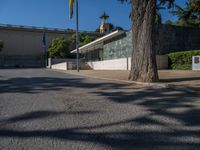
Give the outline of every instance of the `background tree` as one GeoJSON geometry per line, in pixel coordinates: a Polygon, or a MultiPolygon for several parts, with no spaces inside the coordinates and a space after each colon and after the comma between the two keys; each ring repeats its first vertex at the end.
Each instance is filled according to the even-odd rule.
{"type": "Polygon", "coordinates": [[[69,58],[71,56],[69,48],[69,45],[67,41],[66,41],[64,37],[58,37],[60,38],[55,38],[52,42],[52,43],[49,49],[48,50],[49,56],[52,58],[69,58]]]}
{"type": "Polygon", "coordinates": [[[0,40],[0,52],[1,52],[4,46],[3,41],[0,40]]]}
{"type": "Polygon", "coordinates": [[[160,1],[154,0],[119,0],[117,1],[126,2],[130,2],[132,7],[132,13],[131,18],[133,23],[132,28],[132,39],[133,47],[131,65],[131,69],[129,77],[130,80],[145,82],[155,82],[159,80],[158,75],[156,61],[156,55],[154,47],[155,43],[155,39],[156,19],[157,8],[161,7],[162,6],[166,6],[169,8],[171,7],[174,1],[175,0],[158,0],[160,1]]]}
{"type": "MultiPolygon", "coordinates": [[[[94,39],[94,38],[83,33],[79,33],[79,47],[80,47],[89,43],[93,41],[94,39]]],[[[76,34],[73,34],[71,38],[71,40],[72,44],[76,44],[76,34]]]]}
{"type": "Polygon", "coordinates": [[[111,31],[115,29],[115,26],[111,23],[107,23],[109,26],[109,30],[111,31]]]}
{"type": "Polygon", "coordinates": [[[175,5],[175,10],[171,12],[178,17],[178,20],[174,23],[175,25],[186,26],[196,27],[200,27],[200,0],[190,0],[186,3],[186,7],[184,8],[179,7],[181,6],[175,5]]]}
{"type": "Polygon", "coordinates": [[[124,30],[122,27],[118,26],[117,27],[116,25],[115,30],[124,30]]]}
{"type": "MultiPolygon", "coordinates": [[[[118,26],[114,26],[113,24],[109,23],[110,25],[110,31],[112,32],[113,31],[120,30],[124,30],[122,27],[118,26]]],[[[100,31],[100,26],[94,31],[97,32],[99,33],[100,31]]]]}
{"type": "Polygon", "coordinates": [[[97,32],[99,33],[100,31],[100,26],[94,31],[97,32]]]}
{"type": "Polygon", "coordinates": [[[176,25],[176,23],[172,22],[174,21],[168,20],[163,24],[168,25],[176,25]]]}

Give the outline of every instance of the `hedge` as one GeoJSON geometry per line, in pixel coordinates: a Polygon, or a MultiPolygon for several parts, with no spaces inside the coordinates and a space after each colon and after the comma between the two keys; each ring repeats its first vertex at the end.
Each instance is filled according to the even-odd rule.
{"type": "Polygon", "coordinates": [[[200,50],[194,50],[190,51],[178,52],[168,54],[169,60],[170,64],[169,62],[170,69],[183,70],[191,70],[192,68],[192,56],[195,56],[200,55],[200,50]]]}

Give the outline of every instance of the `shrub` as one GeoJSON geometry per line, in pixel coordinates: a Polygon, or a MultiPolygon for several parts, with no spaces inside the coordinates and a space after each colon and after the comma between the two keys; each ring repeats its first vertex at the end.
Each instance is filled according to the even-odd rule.
{"type": "Polygon", "coordinates": [[[54,39],[53,39],[52,43],[49,49],[48,48],[48,53],[50,57],[55,58],[65,58],[69,57],[70,53],[69,48],[68,49],[69,45],[65,39],[64,37],[59,37],[54,39]]]}
{"type": "MultiPolygon", "coordinates": [[[[79,47],[81,47],[95,40],[94,39],[94,38],[83,33],[79,33],[79,47]]],[[[76,34],[73,34],[71,38],[71,44],[72,42],[75,46],[76,42],[76,34]]]]}
{"type": "Polygon", "coordinates": [[[170,61],[169,60],[170,64],[169,65],[171,69],[184,70],[191,70],[192,68],[192,56],[200,55],[200,50],[195,50],[191,51],[177,52],[168,54],[170,61]]]}

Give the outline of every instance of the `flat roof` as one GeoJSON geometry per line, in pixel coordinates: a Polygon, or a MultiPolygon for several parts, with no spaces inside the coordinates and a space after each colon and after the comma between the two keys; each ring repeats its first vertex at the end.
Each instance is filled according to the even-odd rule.
{"type": "MultiPolygon", "coordinates": [[[[0,22],[0,29],[11,30],[27,31],[43,32],[43,31],[47,32],[60,33],[64,34],[67,33],[75,33],[76,31],[72,29],[65,29],[59,28],[43,27],[30,26],[22,25],[17,25],[5,24],[1,24],[0,22]]],[[[97,32],[87,31],[81,31],[79,32],[84,33],[92,35],[96,35],[103,36],[103,34],[97,32]]]]}
{"type": "MultiPolygon", "coordinates": [[[[82,53],[84,53],[86,51],[91,50],[97,47],[101,47],[103,44],[103,42],[113,38],[120,35],[125,33],[125,31],[120,30],[116,30],[118,31],[115,31],[100,38],[94,41],[83,46],[79,48],[79,52],[82,53]]],[[[70,52],[72,53],[77,53],[77,49],[76,49],[72,51],[70,52]]]]}

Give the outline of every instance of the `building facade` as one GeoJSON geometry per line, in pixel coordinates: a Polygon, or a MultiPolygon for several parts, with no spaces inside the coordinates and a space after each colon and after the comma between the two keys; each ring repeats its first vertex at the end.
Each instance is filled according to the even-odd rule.
{"type": "MultiPolygon", "coordinates": [[[[4,25],[0,25],[0,40],[3,41],[4,45],[3,49],[0,53],[0,68],[5,67],[44,67],[45,63],[44,57],[45,55],[45,50],[42,44],[43,32],[47,33],[46,34],[46,41],[47,49],[51,44],[53,39],[57,38],[58,37],[64,37],[69,41],[71,37],[75,32],[75,31],[68,29],[67,29],[43,28],[26,26],[4,25]]],[[[96,38],[97,37],[102,36],[98,33],[90,32],[84,32],[84,33],[96,38]]],[[[73,49],[73,46],[71,46],[71,49],[73,49]]]]}
{"type": "MultiPolygon", "coordinates": [[[[121,70],[121,68],[130,69],[130,59],[132,51],[132,31],[115,31],[111,33],[84,46],[80,48],[80,52],[84,54],[84,59],[88,62],[92,69],[107,69],[112,70],[112,68],[116,70],[121,70]]],[[[172,52],[184,51],[189,50],[195,50],[200,49],[200,29],[198,28],[181,27],[173,26],[161,25],[157,32],[155,45],[154,45],[157,56],[158,68],[163,69],[167,69],[168,63],[168,57],[162,55],[172,52]]],[[[77,52],[75,50],[71,52],[77,52]]]]}

